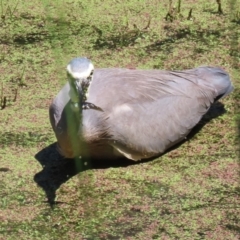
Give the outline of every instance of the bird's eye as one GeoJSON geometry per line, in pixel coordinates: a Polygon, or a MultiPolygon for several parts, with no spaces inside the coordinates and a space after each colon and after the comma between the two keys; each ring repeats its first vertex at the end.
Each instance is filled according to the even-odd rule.
{"type": "Polygon", "coordinates": [[[93,74],[93,70],[92,70],[89,76],[89,77],[86,78],[90,81],[91,81],[93,74]]]}

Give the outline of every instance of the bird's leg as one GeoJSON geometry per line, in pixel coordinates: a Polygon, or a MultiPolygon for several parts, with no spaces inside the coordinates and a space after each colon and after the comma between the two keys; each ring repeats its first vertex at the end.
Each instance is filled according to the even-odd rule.
{"type": "Polygon", "coordinates": [[[92,103],[88,102],[86,102],[88,89],[89,85],[89,83],[85,84],[82,84],[83,97],[82,104],[82,108],[83,110],[92,109],[96,110],[103,111],[101,108],[92,103]]]}
{"type": "Polygon", "coordinates": [[[82,108],[83,110],[92,109],[96,110],[103,111],[101,108],[92,103],[87,102],[83,102],[82,104],[82,108]]]}

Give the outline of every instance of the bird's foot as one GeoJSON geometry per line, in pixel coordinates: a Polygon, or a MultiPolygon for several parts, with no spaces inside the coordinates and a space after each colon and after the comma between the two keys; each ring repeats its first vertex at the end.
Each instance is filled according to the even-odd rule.
{"type": "Polygon", "coordinates": [[[91,109],[100,110],[98,111],[103,111],[101,108],[92,103],[87,102],[83,102],[82,107],[83,110],[91,109]]]}

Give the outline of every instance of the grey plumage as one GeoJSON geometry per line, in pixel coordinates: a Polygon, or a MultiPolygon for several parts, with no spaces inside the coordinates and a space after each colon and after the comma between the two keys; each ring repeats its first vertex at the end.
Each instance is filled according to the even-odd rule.
{"type": "Polygon", "coordinates": [[[101,108],[104,111],[98,111],[94,109],[81,110],[80,117],[73,112],[70,107],[71,103],[69,95],[70,87],[69,82],[64,86],[53,101],[50,107],[50,120],[58,141],[60,152],[67,157],[76,157],[75,155],[96,157],[103,158],[113,158],[120,155],[123,155],[132,160],[138,160],[151,157],[158,155],[185,138],[190,131],[200,120],[214,101],[229,94],[233,89],[229,76],[224,70],[216,67],[200,67],[194,69],[179,71],[143,70],[117,69],[119,68],[105,69],[96,69],[93,75],[93,79],[89,89],[87,101],[101,108]],[[70,128],[73,128],[72,132],[70,135],[70,128]],[[73,150],[77,147],[77,152],[73,150]]]}

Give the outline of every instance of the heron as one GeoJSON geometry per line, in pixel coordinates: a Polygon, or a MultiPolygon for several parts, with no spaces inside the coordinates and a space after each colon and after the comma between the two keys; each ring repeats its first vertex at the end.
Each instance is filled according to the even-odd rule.
{"type": "Polygon", "coordinates": [[[198,123],[214,102],[224,97],[234,90],[228,73],[220,67],[205,66],[179,71],[172,71],[152,69],[148,70],[120,68],[103,68],[95,69],[93,64],[87,57],[78,57],[71,60],[67,66],[67,82],[53,100],[49,109],[50,122],[56,137],[59,151],[65,158],[86,157],[115,159],[113,158],[124,157],[136,161],[159,156],[171,147],[184,140],[189,133],[198,123]]]}

